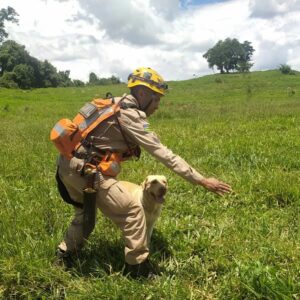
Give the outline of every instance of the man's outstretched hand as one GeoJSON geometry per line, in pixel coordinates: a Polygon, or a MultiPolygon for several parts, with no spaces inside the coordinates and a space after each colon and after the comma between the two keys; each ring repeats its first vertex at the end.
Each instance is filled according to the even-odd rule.
{"type": "Polygon", "coordinates": [[[228,193],[232,192],[232,190],[231,186],[215,178],[210,177],[212,178],[204,178],[198,183],[208,190],[217,194],[221,196],[228,193]]]}

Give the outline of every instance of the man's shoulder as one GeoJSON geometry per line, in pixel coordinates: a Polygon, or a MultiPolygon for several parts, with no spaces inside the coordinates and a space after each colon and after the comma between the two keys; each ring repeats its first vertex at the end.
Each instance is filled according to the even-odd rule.
{"type": "Polygon", "coordinates": [[[147,118],[146,114],[142,111],[137,109],[138,108],[128,108],[130,109],[122,110],[122,113],[126,115],[127,116],[129,116],[136,119],[145,119],[143,120],[147,119],[147,118]]]}
{"type": "Polygon", "coordinates": [[[125,110],[121,109],[121,111],[120,118],[122,123],[125,124],[136,127],[143,126],[143,124],[147,123],[146,114],[143,112],[135,108],[130,108],[125,110]]]}
{"type": "Polygon", "coordinates": [[[139,109],[139,105],[136,99],[131,95],[124,94],[120,100],[121,101],[120,105],[121,111],[120,109],[120,114],[121,120],[128,124],[130,123],[134,123],[138,124],[139,123],[143,123],[147,122],[147,117],[145,113],[139,109]]]}
{"type": "Polygon", "coordinates": [[[142,111],[138,109],[138,108],[135,104],[135,103],[124,101],[125,102],[121,103],[121,116],[127,117],[134,120],[140,120],[138,119],[146,120],[147,116],[146,116],[145,112],[142,111]]]}

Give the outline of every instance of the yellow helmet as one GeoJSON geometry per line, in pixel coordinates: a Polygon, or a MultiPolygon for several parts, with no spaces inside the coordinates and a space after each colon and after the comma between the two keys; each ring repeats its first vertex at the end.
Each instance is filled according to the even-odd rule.
{"type": "Polygon", "coordinates": [[[164,80],[161,75],[160,75],[154,70],[148,67],[141,67],[133,71],[133,73],[129,74],[128,78],[128,82],[127,87],[131,88],[138,85],[142,85],[147,87],[156,92],[162,95],[164,95],[168,88],[168,86],[164,81],[164,80]]]}

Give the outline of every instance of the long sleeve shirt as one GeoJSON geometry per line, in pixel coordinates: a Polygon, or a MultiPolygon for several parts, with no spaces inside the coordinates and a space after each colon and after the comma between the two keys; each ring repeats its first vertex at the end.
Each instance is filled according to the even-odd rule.
{"type": "MultiPolygon", "coordinates": [[[[145,113],[139,109],[138,101],[131,95],[123,95],[123,97],[115,98],[116,103],[122,99],[123,104],[118,117],[119,123],[115,117],[110,118],[101,123],[89,134],[93,136],[93,145],[102,151],[108,150],[114,152],[124,153],[128,150],[128,146],[133,147],[137,145],[146,151],[156,159],[162,163],[167,167],[186,180],[193,184],[197,184],[204,177],[179,156],[175,154],[169,149],[161,143],[159,139],[155,133],[149,130],[149,124],[145,113]]],[[[114,178],[106,178],[107,184],[105,185],[109,186],[117,180],[114,178]]],[[[79,151],[84,151],[83,149],[79,149],[79,151]]]]}

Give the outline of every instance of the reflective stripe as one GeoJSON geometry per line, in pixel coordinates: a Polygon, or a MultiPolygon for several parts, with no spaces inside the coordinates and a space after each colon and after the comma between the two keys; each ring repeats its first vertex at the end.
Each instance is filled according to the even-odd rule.
{"type": "Polygon", "coordinates": [[[60,123],[56,123],[53,129],[54,130],[57,132],[60,137],[62,137],[66,135],[66,132],[65,127],[61,126],[60,123]]]}

